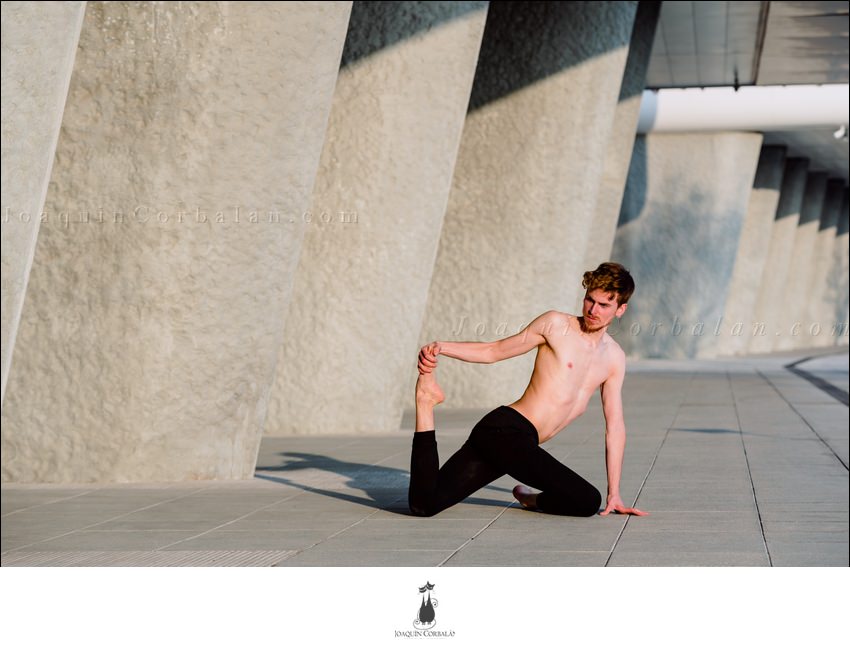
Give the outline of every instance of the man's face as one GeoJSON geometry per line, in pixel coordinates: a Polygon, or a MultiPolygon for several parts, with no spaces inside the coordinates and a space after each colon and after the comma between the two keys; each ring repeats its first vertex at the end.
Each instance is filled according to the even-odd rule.
{"type": "Polygon", "coordinates": [[[617,301],[616,294],[606,292],[600,289],[597,289],[586,292],[583,304],[583,315],[585,326],[587,331],[597,331],[606,327],[612,322],[614,318],[619,318],[625,312],[627,305],[625,304],[618,306],[617,301]]]}

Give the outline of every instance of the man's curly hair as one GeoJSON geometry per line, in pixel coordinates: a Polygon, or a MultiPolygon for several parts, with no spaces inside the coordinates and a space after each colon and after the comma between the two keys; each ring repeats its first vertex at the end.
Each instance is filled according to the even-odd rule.
{"type": "Polygon", "coordinates": [[[586,271],[583,276],[582,285],[587,291],[600,290],[616,295],[618,306],[627,303],[635,289],[635,283],[628,270],[618,263],[612,262],[601,263],[594,271],[586,271]]]}

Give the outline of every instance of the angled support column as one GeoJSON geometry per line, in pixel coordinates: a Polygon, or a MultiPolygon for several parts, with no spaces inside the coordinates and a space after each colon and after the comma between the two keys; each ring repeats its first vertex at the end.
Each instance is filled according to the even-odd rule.
{"type": "Polygon", "coordinates": [[[811,279],[813,274],[815,247],[826,193],[827,173],[809,173],[791,256],[787,263],[788,269],[787,281],[780,299],[779,326],[779,335],[774,339],[773,350],[792,350],[804,347],[813,324],[818,320],[807,315],[808,302],[811,295],[811,279]]]}
{"type": "Polygon", "coordinates": [[[303,229],[301,217],[307,209],[320,155],[351,4],[341,3],[90,3],[87,8],[46,205],[49,221],[41,226],[3,416],[2,471],[5,482],[110,482],[248,478],[253,473],[303,229]]]}
{"type": "Polygon", "coordinates": [[[431,3],[427,2],[381,3],[359,2],[354,5],[312,203],[313,224],[309,225],[298,269],[266,425],[267,433],[321,433],[396,430],[407,401],[414,396],[410,376],[416,369],[419,333],[487,12],[486,2],[431,3]]]}
{"type": "Polygon", "coordinates": [[[763,273],[767,262],[768,250],[765,244],[770,243],[771,232],[779,201],[786,158],[786,148],[778,146],[766,146],[762,148],[735,260],[735,264],[723,314],[724,320],[718,341],[717,354],[723,356],[742,354],[746,351],[748,336],[752,326],[755,307],[763,273]]]}
{"type": "Polygon", "coordinates": [[[833,258],[837,229],[841,213],[842,203],[846,190],[843,179],[830,179],[827,183],[826,194],[813,253],[813,273],[807,292],[808,303],[805,315],[811,326],[805,334],[806,346],[827,346],[832,344],[833,315],[834,310],[828,299],[828,277],[833,258]]]}
{"type": "Polygon", "coordinates": [[[723,315],[762,142],[762,135],[742,132],[716,133],[654,133],[637,139],[613,251],[613,258],[631,270],[636,282],[636,290],[620,326],[608,330],[630,355],[639,357],[706,358],[715,356],[719,335],[723,327],[723,315]]]}
{"type": "Polygon", "coordinates": [[[845,189],[839,218],[828,280],[828,298],[831,309],[831,318],[830,333],[833,343],[837,345],[848,345],[848,307],[850,307],[850,273],[848,273],[848,260],[850,256],[848,249],[850,242],[848,231],[848,226],[850,222],[850,206],[848,206],[848,191],[845,189]]]}
{"type": "Polygon", "coordinates": [[[8,378],[46,195],[86,3],[82,2],[2,2],[3,39],[2,44],[2,201],[3,218],[2,225],[2,317],[0,329],[0,364],[2,368],[2,389],[0,393],[0,407],[5,397],[8,378]]]}
{"type": "MultiPolygon", "coordinates": [[[[530,320],[550,309],[575,311],[580,294],[587,242],[593,219],[637,4],[628,2],[556,3],[528,3],[498,2],[490,5],[470,104],[440,243],[420,341],[493,341],[519,331],[530,320]]],[[[486,367],[443,358],[439,377],[447,394],[446,406],[490,406],[514,400],[523,392],[534,359],[531,354],[486,367]]]]}
{"type": "Polygon", "coordinates": [[[767,257],[760,284],[751,328],[748,334],[747,353],[766,353],[772,351],[774,339],[780,326],[781,303],[788,275],[788,264],[794,248],[794,238],[799,221],[808,172],[808,159],[793,158],[786,161],[780,196],[767,250],[767,257]]]}
{"type": "Polygon", "coordinates": [[[595,218],[592,223],[586,251],[584,269],[591,270],[610,258],[633,149],[645,82],[662,2],[651,2],[641,1],[637,10],[612,130],[608,141],[602,178],[600,183],[595,218]]]}

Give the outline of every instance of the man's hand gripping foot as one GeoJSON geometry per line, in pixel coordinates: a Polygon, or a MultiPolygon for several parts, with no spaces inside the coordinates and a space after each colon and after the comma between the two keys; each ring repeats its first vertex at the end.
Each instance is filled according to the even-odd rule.
{"type": "Polygon", "coordinates": [[[419,359],[419,373],[415,391],[416,415],[416,431],[420,432],[434,430],[434,423],[433,408],[445,400],[445,395],[436,380],[435,370],[437,363],[436,357],[440,349],[431,344],[422,348],[419,359]]]}

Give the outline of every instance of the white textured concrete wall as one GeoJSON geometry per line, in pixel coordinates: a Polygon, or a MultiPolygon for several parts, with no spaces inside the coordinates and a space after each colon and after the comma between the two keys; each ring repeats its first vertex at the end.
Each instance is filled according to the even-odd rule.
{"type": "Polygon", "coordinates": [[[88,3],[46,206],[50,220],[41,227],[3,415],[3,480],[69,482],[245,478],[252,475],[303,229],[300,218],[306,209],[319,160],[350,9],[349,3],[88,3]]]}
{"type": "Polygon", "coordinates": [[[358,3],[354,6],[312,203],[317,222],[307,233],[299,264],[266,425],[267,433],[319,433],[397,430],[407,401],[414,394],[408,378],[416,367],[419,332],[487,12],[487,2],[407,2],[403,3],[358,3]],[[347,212],[352,223],[340,223],[339,211],[347,212]],[[319,216],[329,212],[334,220],[324,225],[319,216]]]}
{"type": "Polygon", "coordinates": [[[591,225],[585,255],[584,270],[593,270],[602,262],[610,260],[621,205],[631,158],[649,61],[661,7],[661,2],[640,2],[635,19],[621,88],[611,133],[608,141],[603,172],[600,183],[595,216],[591,225]]]}
{"type": "Polygon", "coordinates": [[[808,172],[808,160],[793,158],[787,160],[785,168],[777,211],[771,230],[770,242],[767,246],[767,256],[753,316],[753,324],[748,334],[747,353],[766,353],[772,351],[774,339],[780,326],[781,303],[788,275],[788,265],[794,248],[794,238],[799,221],[808,172]]]}
{"type": "Polygon", "coordinates": [[[761,280],[767,260],[768,251],[765,245],[770,242],[773,223],[778,205],[786,159],[785,147],[765,146],[761,152],[735,259],[735,264],[723,314],[725,326],[718,337],[717,355],[742,355],[746,350],[761,280]]]}
{"type": "MultiPolygon", "coordinates": [[[[586,245],[595,208],[636,9],[635,3],[618,2],[570,3],[491,3],[473,90],[441,238],[420,341],[494,341],[519,331],[527,322],[548,309],[575,310],[580,291],[586,245]]],[[[447,394],[446,406],[484,407],[514,401],[525,389],[533,363],[533,354],[491,365],[478,365],[442,358],[438,376],[447,394]]],[[[408,388],[412,390],[416,372],[412,369],[408,388]]]]}
{"type": "Polygon", "coordinates": [[[45,198],[86,3],[82,2],[2,2],[2,11],[2,82],[2,205],[3,213],[1,251],[2,308],[0,322],[0,364],[2,368],[2,386],[0,404],[5,397],[7,382],[39,228],[45,198]]]}
{"type": "Polygon", "coordinates": [[[780,301],[781,308],[778,315],[780,323],[779,335],[773,341],[773,350],[791,350],[806,347],[808,333],[814,324],[819,324],[817,319],[806,314],[811,293],[811,282],[815,259],[815,248],[825,196],[827,179],[827,173],[809,173],[799,220],[794,239],[794,244],[788,264],[787,282],[784,286],[780,301]]]}
{"type": "Polygon", "coordinates": [[[806,346],[827,346],[832,344],[832,331],[834,308],[827,301],[828,277],[832,261],[836,235],[845,188],[843,179],[832,179],[827,182],[826,192],[813,254],[813,273],[806,295],[808,301],[805,316],[811,327],[804,334],[806,346]],[[817,330],[812,326],[817,322],[817,330]]]}
{"type": "Polygon", "coordinates": [[[760,133],[690,133],[664,134],[654,133],[637,140],[614,246],[613,259],[628,267],[636,281],[636,289],[620,325],[609,330],[629,355],[636,357],[707,358],[716,355],[719,333],[726,328],[722,319],[762,141],[760,133]]]}

